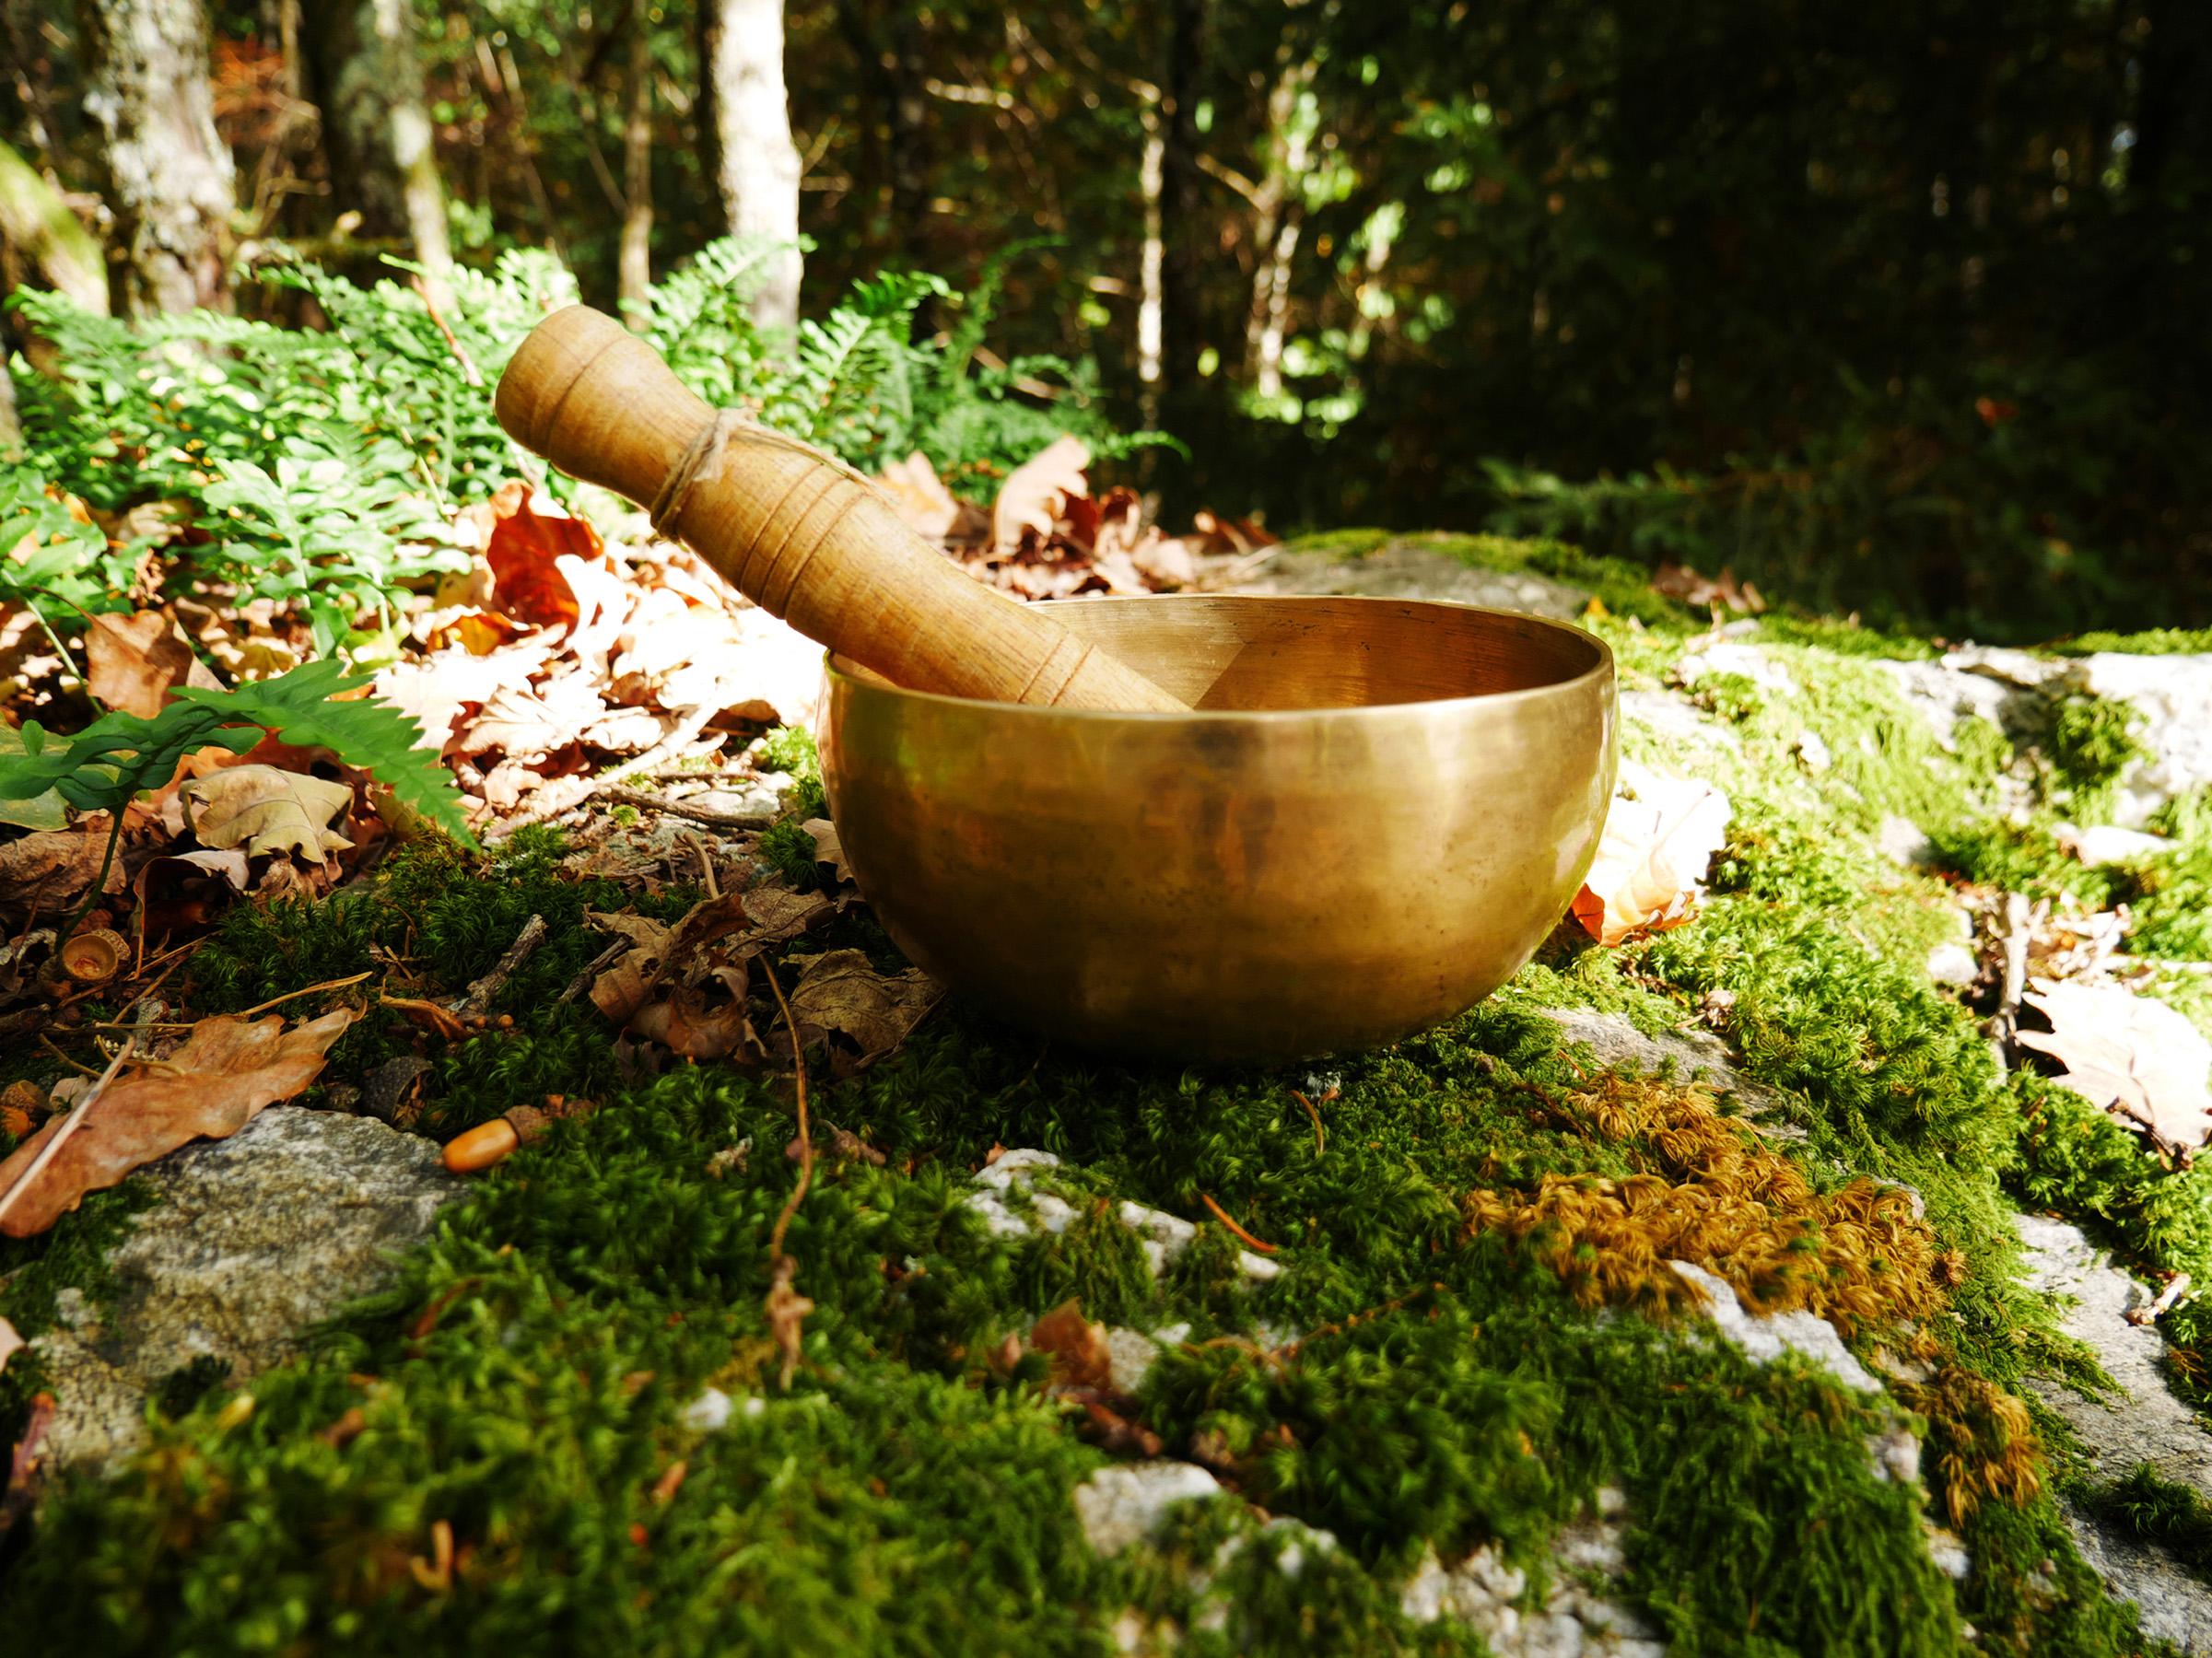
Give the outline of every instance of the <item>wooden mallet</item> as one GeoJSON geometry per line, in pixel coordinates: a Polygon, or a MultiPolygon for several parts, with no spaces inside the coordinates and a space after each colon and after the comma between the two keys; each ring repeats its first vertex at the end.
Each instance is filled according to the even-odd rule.
{"type": "Polygon", "coordinates": [[[682,384],[652,349],[603,312],[575,305],[547,316],[518,348],[497,388],[497,416],[511,438],[578,478],[605,486],[648,508],[657,531],[691,546],[745,595],[811,638],[903,687],[976,698],[1101,709],[1177,711],[1187,705],[1052,620],[1047,608],[1024,604],[975,581],[907,524],[871,481],[825,454],[731,411],[717,412],[682,384]]]}

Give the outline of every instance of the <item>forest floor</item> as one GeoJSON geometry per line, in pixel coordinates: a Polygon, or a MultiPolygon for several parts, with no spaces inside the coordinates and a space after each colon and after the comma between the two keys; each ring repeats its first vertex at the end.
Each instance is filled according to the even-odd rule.
{"type": "MultiPolygon", "coordinates": [[[[657,776],[475,854],[410,841],[334,892],[230,909],[162,993],[173,1023],[281,1004],[289,1020],[349,1013],[316,1084],[226,1138],[171,1152],[0,1255],[0,1314],[29,1342],[0,1373],[0,1430],[35,1442],[0,1517],[0,1615],[29,1649],[69,1638],[111,1652],[734,1651],[1702,1653],[2212,1651],[2212,1375],[2191,1286],[2212,1283],[2212,1185],[2190,1160],[2209,1125],[2201,1032],[2212,1029],[2212,639],[2160,633],[2007,653],[1731,607],[1745,597],[1523,542],[1360,532],[1293,543],[1244,576],[1257,589],[1436,594],[1580,618],[1617,652],[1628,786],[1656,802],[1680,778],[1725,795],[1729,829],[1695,899],[1612,946],[1565,925],[1509,986],[1455,1022],[1386,1049],[1285,1068],[1151,1068],[1073,1053],[918,985],[839,870],[806,742],[777,737],[708,776],[657,776]],[[613,943],[656,951],[704,903],[776,980],[734,1003],[626,994],[613,943]],[[481,1173],[450,1173],[437,1147],[502,1118],[529,1139],[481,1173]],[[744,1063],[699,1057],[719,1018],[744,1063]],[[810,1057],[802,1147],[791,1033],[810,1057]]],[[[82,1063],[47,1043],[0,1071],[48,1084],[82,1063]]]]}

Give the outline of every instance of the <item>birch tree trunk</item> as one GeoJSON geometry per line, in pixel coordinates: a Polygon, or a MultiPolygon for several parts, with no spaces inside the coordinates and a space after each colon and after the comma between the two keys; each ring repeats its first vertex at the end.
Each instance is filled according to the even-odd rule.
{"type": "Polygon", "coordinates": [[[701,38],[705,87],[718,186],[732,234],[787,244],[770,262],[768,278],[751,303],[755,324],[770,333],[788,334],[796,329],[802,260],[798,247],[800,158],[791,135],[783,69],[783,11],[781,0],[701,0],[701,38]]]}
{"type": "Polygon", "coordinates": [[[1144,217],[1144,231],[1141,258],[1138,322],[1139,370],[1143,423],[1148,430],[1157,427],[1163,376],[1163,199],[1165,145],[1165,124],[1156,97],[1141,105],[1141,115],[1144,135],[1140,172],[1144,217]]]}
{"type": "Polygon", "coordinates": [[[624,183],[625,209],[618,265],[618,292],[635,327],[640,325],[650,286],[650,239],[654,218],[651,158],[653,82],[652,36],[647,17],[639,14],[632,18],[626,113],[624,138],[624,183]]]}
{"type": "Polygon", "coordinates": [[[1255,246],[1260,256],[1255,269],[1246,328],[1245,377],[1262,398],[1275,398],[1282,392],[1281,359],[1287,321],[1290,271],[1302,231],[1301,181],[1309,164],[1312,124],[1299,105],[1316,70],[1313,60],[1283,67],[1270,91],[1269,104],[1268,166],[1256,196],[1255,246]]]}
{"type": "Polygon", "coordinates": [[[103,132],[109,201],[125,253],[123,296],[133,311],[183,311],[198,307],[229,309],[227,267],[228,222],[235,205],[235,167],[213,119],[208,16],[201,0],[80,0],[79,12],[88,85],[84,106],[103,132]]]}
{"type": "Polygon", "coordinates": [[[425,271],[433,304],[443,304],[451,259],[445,195],[437,167],[410,0],[312,0],[300,8],[309,84],[322,115],[322,142],[339,210],[358,209],[364,229],[372,237],[406,240],[425,271]]]}

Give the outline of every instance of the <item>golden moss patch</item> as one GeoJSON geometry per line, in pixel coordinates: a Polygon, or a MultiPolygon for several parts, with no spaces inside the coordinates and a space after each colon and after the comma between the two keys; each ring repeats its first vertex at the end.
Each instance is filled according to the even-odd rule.
{"type": "Polygon", "coordinates": [[[1667,1265],[1671,1260],[1690,1261],[1722,1276],[1759,1313],[1808,1310],[1849,1331],[1864,1325],[1918,1322],[1937,1310],[1956,1269],[1901,1188],[1861,1177],[1831,1193],[1817,1192],[1796,1164],[1765,1145],[1753,1127],[1721,1114],[1711,1092],[1697,1086],[1609,1076],[1557,1107],[1584,1134],[1627,1147],[1638,1171],[1620,1180],[1586,1175],[1545,1175],[1533,1192],[1478,1190],[1464,1201],[1469,1232],[1503,1232],[1561,1278],[1583,1305],[1623,1302],[1661,1313],[1694,1302],[1695,1290],[1667,1265]]]}

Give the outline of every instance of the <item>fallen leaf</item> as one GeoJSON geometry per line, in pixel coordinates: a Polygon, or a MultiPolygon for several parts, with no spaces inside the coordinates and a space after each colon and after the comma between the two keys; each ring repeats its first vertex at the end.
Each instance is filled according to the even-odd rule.
{"type": "Polygon", "coordinates": [[[281,1014],[250,1022],[224,1015],[196,1023],[184,1044],[165,1060],[140,1059],[126,1064],[87,1110],[76,1130],[33,1183],[18,1194],[13,1189],[66,1119],[55,1117],[0,1163],[0,1196],[14,1193],[14,1202],[0,1220],[0,1232],[19,1239],[42,1232],[89,1192],[113,1186],[140,1166],[198,1138],[222,1138],[235,1133],[267,1105],[298,1095],[323,1070],[327,1051],[357,1015],[343,1007],[287,1033],[281,1014]]]}
{"type": "Polygon", "coordinates": [[[858,1048],[857,1057],[832,1045],[833,1069],[841,1077],[861,1069],[896,1048],[942,993],[940,987],[917,968],[891,976],[876,972],[862,951],[844,948],[809,960],[789,998],[801,1049],[837,1033],[858,1048]]]}
{"type": "Polygon", "coordinates": [[[960,520],[963,507],[941,480],[927,456],[917,450],[904,460],[888,462],[875,482],[903,520],[918,532],[931,540],[943,540],[960,520]]]}
{"type": "Polygon", "coordinates": [[[1032,531],[1040,538],[1049,538],[1071,501],[1088,498],[1088,485],[1083,472],[1091,458],[1088,447],[1071,435],[1061,437],[1015,469],[1004,481],[993,508],[993,543],[1000,554],[1011,554],[1022,544],[1024,531],[1032,531]]]}
{"type": "MultiPolygon", "coordinates": [[[[112,823],[108,813],[88,814],[68,829],[31,833],[0,846],[0,903],[46,912],[59,910],[86,893],[99,874],[112,823]]],[[[103,892],[123,891],[127,882],[120,854],[110,867],[103,892]]]]}
{"type": "Polygon", "coordinates": [[[353,842],[330,825],[346,813],[355,800],[352,787],[299,773],[256,765],[228,768],[185,784],[181,792],[194,834],[205,847],[220,849],[244,846],[251,855],[295,851],[310,863],[319,863],[329,852],[351,847],[353,842]]]}
{"type": "Polygon", "coordinates": [[[251,886],[250,859],[244,848],[189,851],[155,858],[139,869],[132,885],[141,903],[145,933],[154,938],[183,928],[207,925],[251,886]]]}
{"type": "Polygon", "coordinates": [[[582,604],[558,561],[568,556],[589,564],[603,558],[602,540],[590,524],[563,511],[546,496],[533,496],[526,485],[510,481],[486,504],[493,519],[484,555],[495,578],[494,596],[499,610],[537,625],[573,630],[580,620],[582,604]]]}
{"type": "Polygon", "coordinates": [[[1679,925],[1692,917],[1710,860],[1725,842],[1731,809],[1726,796],[1703,782],[1670,777],[1623,765],[1622,789],[1612,801],[1596,858],[1571,907],[1574,917],[1594,939],[1607,947],[1679,925]]]}
{"type": "Polygon", "coordinates": [[[155,610],[125,614],[99,614],[92,617],[84,636],[88,691],[104,706],[146,718],[158,717],[173,687],[181,684],[220,690],[223,683],[195,656],[186,633],[175,618],[155,610]]]}
{"type": "Polygon", "coordinates": [[[0,1317],[0,1372],[4,1372],[15,1353],[20,1350],[27,1345],[10,1322],[6,1317],[0,1317]]]}
{"type": "Polygon", "coordinates": [[[1691,567],[1666,560],[1655,571],[1649,584],[1655,591],[1682,600],[1685,603],[1739,613],[1759,613],[1767,608],[1763,596],[1750,581],[1738,582],[1731,568],[1724,567],[1717,578],[1709,578],[1691,567]]]}
{"type": "Polygon", "coordinates": [[[2212,1129],[2212,1092],[2206,1080],[2212,1069],[2212,1045],[2185,1017],[2171,1008],[2119,986],[2038,980],[2022,999],[2051,1021],[2051,1032],[2019,1031],[2019,1044],[2049,1056],[2065,1068],[2056,1080],[2093,1103],[2144,1127],[2159,1145],[2172,1151],[2203,1146],[2212,1129]]]}
{"type": "Polygon", "coordinates": [[[640,1006],[628,1018],[627,1028],[634,1033],[661,1044],[676,1054],[695,1059],[726,1058],[755,1035],[742,998],[709,1007],[701,992],[681,987],[673,996],[640,1006]]]}
{"type": "Polygon", "coordinates": [[[802,825],[802,830],[814,841],[816,862],[830,864],[838,882],[849,882],[852,879],[849,866],[843,852],[837,829],[828,820],[816,818],[805,821],[802,825]]]}
{"type": "Polygon", "coordinates": [[[1081,1389],[1110,1394],[1112,1357],[1106,1326],[1084,1318],[1079,1299],[1071,1299],[1040,1317],[1030,1333],[1028,1346],[1051,1357],[1052,1386],[1055,1391],[1081,1389]]]}

